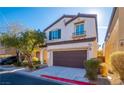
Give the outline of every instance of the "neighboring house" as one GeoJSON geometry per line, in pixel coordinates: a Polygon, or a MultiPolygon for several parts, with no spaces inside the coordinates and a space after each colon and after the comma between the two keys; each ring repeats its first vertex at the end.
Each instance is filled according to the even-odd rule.
{"type": "MultiPolygon", "coordinates": [[[[43,64],[47,62],[47,54],[46,49],[42,48],[38,47],[40,48],[35,48],[33,51],[32,55],[33,57],[37,57],[41,62],[43,64]]],[[[12,48],[6,48],[0,45],[0,56],[3,55],[1,56],[5,55],[12,56],[16,56],[17,54],[16,53],[16,49],[12,48]]]]}
{"type": "Polygon", "coordinates": [[[43,57],[40,58],[43,60],[44,60],[43,58],[45,57],[46,60],[49,66],[63,66],[72,67],[83,68],[84,66],[84,62],[89,59],[97,57],[97,50],[98,46],[97,44],[98,40],[97,23],[97,15],[91,14],[80,14],[80,13],[77,15],[64,15],[61,17],[56,21],[45,29],[44,32],[46,33],[47,39],[46,44],[47,42],[47,47],[42,48],[42,51],[43,57]],[[45,52],[44,54],[43,54],[44,50],[45,52]]]}
{"type": "Polygon", "coordinates": [[[47,53],[46,48],[45,50],[42,46],[42,48],[38,47],[40,48],[35,48],[32,54],[33,57],[37,57],[41,62],[41,64],[43,64],[47,62],[47,53]]]}
{"type": "Polygon", "coordinates": [[[3,47],[3,46],[0,45],[0,55],[16,55],[16,52],[14,48],[8,48],[8,49],[3,47]]]}
{"type": "Polygon", "coordinates": [[[3,50],[3,48],[1,44],[0,45],[0,55],[5,54],[5,50],[3,50]]]}
{"type": "Polygon", "coordinates": [[[120,51],[124,51],[124,8],[122,7],[120,8],[113,8],[113,10],[111,18],[107,32],[105,39],[104,47],[105,53],[105,59],[107,63],[110,63],[110,55],[115,52],[120,51]]]}

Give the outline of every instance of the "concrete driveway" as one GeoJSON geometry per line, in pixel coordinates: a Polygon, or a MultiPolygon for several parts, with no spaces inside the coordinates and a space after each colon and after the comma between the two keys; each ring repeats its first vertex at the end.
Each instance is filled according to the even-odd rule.
{"type": "Polygon", "coordinates": [[[32,72],[32,76],[33,75],[40,77],[42,75],[46,75],[58,77],[68,79],[81,81],[88,82],[88,79],[84,77],[85,73],[86,73],[85,69],[77,68],[66,67],[58,66],[50,66],[52,67],[47,67],[36,71],[32,72]]]}

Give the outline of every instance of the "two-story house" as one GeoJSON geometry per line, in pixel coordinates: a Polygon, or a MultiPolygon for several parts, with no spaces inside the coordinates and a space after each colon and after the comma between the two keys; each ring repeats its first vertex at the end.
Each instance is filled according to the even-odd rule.
{"type": "Polygon", "coordinates": [[[112,53],[120,51],[124,51],[124,7],[116,7],[114,8],[113,9],[113,10],[110,21],[107,31],[105,39],[105,43],[104,47],[105,51],[104,50],[105,54],[105,57],[106,63],[110,63],[110,57],[112,53]]]}
{"type": "Polygon", "coordinates": [[[98,40],[97,23],[97,15],[93,14],[80,14],[80,13],[76,15],[64,15],[57,20],[45,29],[44,32],[46,33],[47,39],[47,47],[43,49],[41,49],[47,51],[47,62],[49,66],[65,66],[70,67],[83,68],[84,66],[84,62],[88,59],[97,57],[97,44],[98,40]]]}

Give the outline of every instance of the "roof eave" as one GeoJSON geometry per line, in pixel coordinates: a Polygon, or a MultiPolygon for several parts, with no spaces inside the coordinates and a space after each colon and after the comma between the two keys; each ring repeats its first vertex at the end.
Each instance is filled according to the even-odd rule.
{"type": "Polygon", "coordinates": [[[105,41],[107,41],[107,39],[110,29],[114,16],[117,9],[117,7],[114,7],[111,15],[111,19],[110,19],[107,31],[105,38],[104,42],[105,41]]]}
{"type": "Polygon", "coordinates": [[[64,15],[62,16],[50,25],[42,31],[44,32],[54,25],[62,19],[66,17],[67,18],[72,18],[76,16],[74,15],[64,15]]]}
{"type": "Polygon", "coordinates": [[[79,14],[72,19],[66,22],[65,25],[69,24],[71,22],[77,18],[80,17],[87,17],[92,18],[96,18],[98,16],[95,14],[83,14],[77,13],[79,14]]]}

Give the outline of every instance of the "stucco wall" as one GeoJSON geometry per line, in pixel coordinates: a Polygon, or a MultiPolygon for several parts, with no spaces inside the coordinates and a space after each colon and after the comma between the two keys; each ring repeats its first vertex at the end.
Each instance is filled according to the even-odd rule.
{"type": "Polygon", "coordinates": [[[113,52],[118,51],[119,47],[118,49],[119,41],[118,43],[119,39],[118,41],[119,37],[118,38],[119,27],[119,19],[114,26],[114,27],[110,36],[110,37],[105,44],[105,58],[107,63],[110,63],[110,56],[113,52]]]}
{"type": "Polygon", "coordinates": [[[54,42],[63,41],[65,37],[64,33],[65,34],[66,34],[65,30],[66,32],[65,23],[66,22],[70,19],[72,18],[64,18],[62,19],[54,25],[47,30],[45,31],[47,38],[47,43],[52,42],[54,42]],[[61,39],[53,40],[49,40],[49,32],[56,29],[61,29],[61,39]]]}
{"type": "Polygon", "coordinates": [[[94,46],[95,42],[96,41],[92,42],[88,42],[82,43],[78,43],[74,44],[76,43],[68,44],[57,45],[49,46],[47,47],[48,55],[48,65],[51,66],[53,65],[53,51],[67,51],[82,50],[87,50],[87,59],[88,59],[92,58],[97,57],[97,50],[95,50],[96,48],[96,46],[94,46]]]}
{"type": "Polygon", "coordinates": [[[48,61],[48,53],[46,49],[44,49],[43,52],[43,59],[44,63],[47,63],[48,61]]]}
{"type": "Polygon", "coordinates": [[[66,32],[64,34],[64,38],[65,36],[64,40],[72,40],[72,33],[76,32],[75,31],[75,23],[82,21],[84,21],[84,29],[86,32],[86,37],[84,38],[96,37],[96,29],[95,22],[95,18],[89,18],[83,17],[85,18],[81,17],[78,17],[78,18],[74,20],[66,26],[66,32]]]}
{"type": "MultiPolygon", "coordinates": [[[[124,43],[124,7],[120,7],[122,8],[119,8],[119,41],[123,41],[124,43]]],[[[124,51],[124,46],[121,46],[119,43],[119,49],[120,51],[124,51]]]]}
{"type": "Polygon", "coordinates": [[[120,51],[124,51],[124,45],[122,46],[121,47],[120,41],[123,41],[124,43],[124,8],[123,7],[121,8],[117,8],[116,13],[115,11],[115,16],[113,20],[114,20],[111,25],[111,29],[109,30],[112,30],[110,34],[109,33],[109,37],[105,43],[105,59],[107,63],[110,63],[110,55],[114,52],[120,51]]]}
{"type": "Polygon", "coordinates": [[[74,20],[70,23],[65,26],[65,19],[66,21],[70,19],[66,18],[65,18],[60,21],[51,27],[47,30],[45,31],[46,33],[47,39],[47,43],[53,42],[64,41],[69,40],[73,40],[72,35],[72,33],[76,32],[75,31],[75,27],[74,23],[82,21],[86,21],[84,23],[84,28],[86,32],[86,38],[92,37],[96,37],[96,31],[95,18],[89,18],[83,17],[85,18],[81,17],[78,18],[74,20]],[[53,40],[49,40],[49,32],[55,29],[56,29],[59,28],[61,29],[61,39],[53,40]]]}

